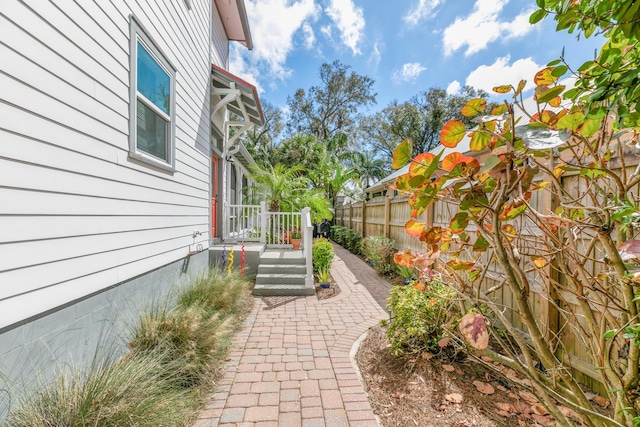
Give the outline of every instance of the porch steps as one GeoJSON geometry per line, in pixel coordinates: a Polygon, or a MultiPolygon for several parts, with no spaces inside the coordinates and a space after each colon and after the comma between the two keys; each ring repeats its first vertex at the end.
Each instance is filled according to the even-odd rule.
{"type": "Polygon", "coordinates": [[[253,295],[266,296],[292,296],[311,295],[315,294],[315,288],[305,286],[306,266],[302,251],[284,250],[275,250],[269,249],[264,251],[260,258],[260,262],[256,277],[256,284],[253,291],[253,295]]]}

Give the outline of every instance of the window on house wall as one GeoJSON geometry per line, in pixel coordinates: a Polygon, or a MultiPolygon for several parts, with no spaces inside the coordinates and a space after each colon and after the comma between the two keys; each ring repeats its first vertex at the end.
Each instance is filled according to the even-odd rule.
{"type": "Polygon", "coordinates": [[[144,31],[132,15],[131,19],[130,62],[130,156],[163,169],[173,170],[174,166],[175,142],[175,86],[176,70],[157,47],[153,41],[144,31]]]}

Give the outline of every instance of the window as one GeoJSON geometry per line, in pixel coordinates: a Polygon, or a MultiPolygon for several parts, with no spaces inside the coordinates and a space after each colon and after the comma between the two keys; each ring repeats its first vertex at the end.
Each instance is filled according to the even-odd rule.
{"type": "Polygon", "coordinates": [[[163,169],[172,171],[174,166],[175,96],[175,69],[155,45],[132,15],[131,20],[130,61],[130,139],[129,143],[130,156],[139,160],[163,169]]]}

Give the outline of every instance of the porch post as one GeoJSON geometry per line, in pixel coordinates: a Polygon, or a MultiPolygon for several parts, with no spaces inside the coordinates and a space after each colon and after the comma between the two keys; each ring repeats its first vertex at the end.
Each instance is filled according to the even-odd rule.
{"type": "Polygon", "coordinates": [[[260,242],[262,243],[266,243],[266,239],[268,219],[267,217],[268,215],[265,201],[260,202],[260,242]]]}
{"type": "Polygon", "coordinates": [[[312,289],[314,288],[314,284],[312,260],[313,231],[313,228],[310,217],[310,207],[305,207],[302,211],[302,217],[303,249],[306,265],[305,287],[312,289]]]}

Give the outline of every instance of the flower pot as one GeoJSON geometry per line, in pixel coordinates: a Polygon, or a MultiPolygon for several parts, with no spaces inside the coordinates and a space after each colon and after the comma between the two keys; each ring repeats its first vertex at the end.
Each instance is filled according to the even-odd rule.
{"type": "Polygon", "coordinates": [[[294,250],[299,250],[301,245],[302,239],[296,239],[292,238],[290,239],[294,250]]]}

